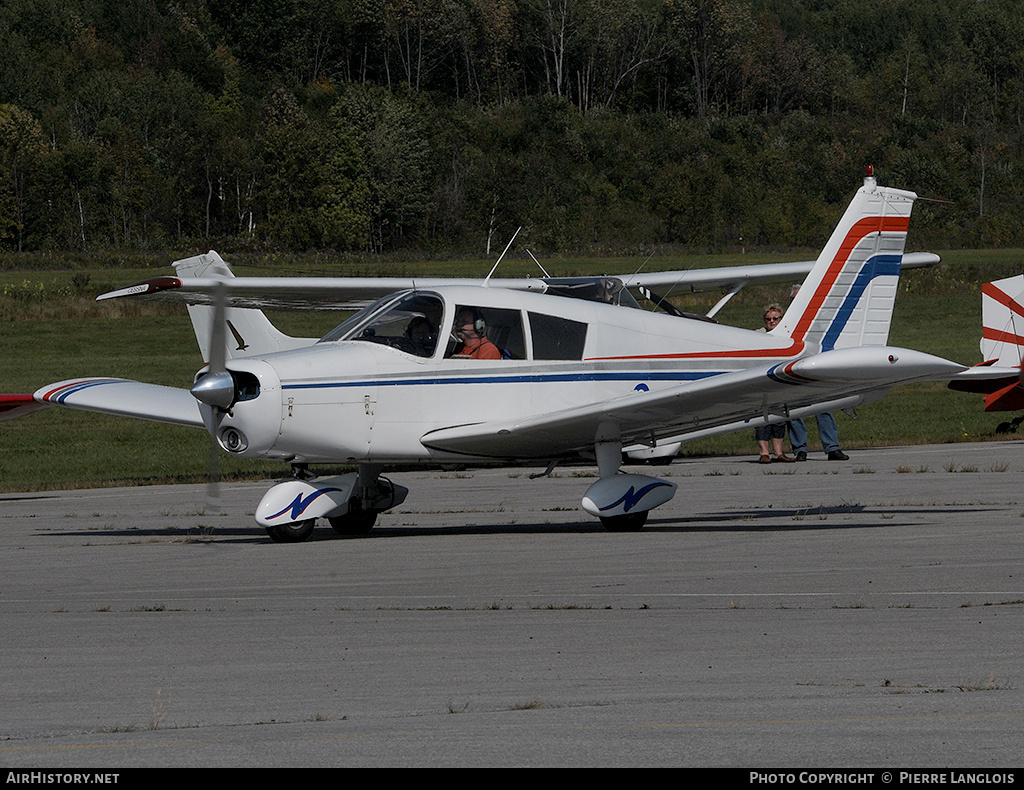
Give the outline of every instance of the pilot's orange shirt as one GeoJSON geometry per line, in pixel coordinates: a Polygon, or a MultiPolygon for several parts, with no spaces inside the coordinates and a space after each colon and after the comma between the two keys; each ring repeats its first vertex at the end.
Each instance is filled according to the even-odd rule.
{"type": "Polygon", "coordinates": [[[485,337],[471,345],[461,344],[454,349],[453,358],[467,358],[489,360],[496,360],[501,359],[501,355],[496,346],[485,337]]]}

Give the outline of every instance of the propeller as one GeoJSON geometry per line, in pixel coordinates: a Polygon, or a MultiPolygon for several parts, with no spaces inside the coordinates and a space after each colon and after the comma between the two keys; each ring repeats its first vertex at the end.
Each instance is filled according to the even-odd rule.
{"type": "Polygon", "coordinates": [[[222,414],[232,406],[235,393],[234,379],[226,368],[226,307],[228,288],[224,280],[219,280],[213,291],[213,310],[210,331],[208,370],[192,387],[190,391],[196,399],[210,408],[209,430],[211,439],[208,475],[207,500],[206,514],[217,515],[220,511],[219,483],[220,479],[220,452],[217,439],[222,414]]]}

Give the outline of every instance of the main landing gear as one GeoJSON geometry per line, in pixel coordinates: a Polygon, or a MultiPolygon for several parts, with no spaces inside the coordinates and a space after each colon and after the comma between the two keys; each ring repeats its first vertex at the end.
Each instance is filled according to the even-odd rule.
{"type": "Polygon", "coordinates": [[[360,536],[368,534],[375,524],[379,511],[371,509],[364,509],[361,498],[357,497],[351,497],[348,512],[343,515],[334,517],[328,517],[328,521],[333,530],[340,535],[350,537],[360,536]]]}
{"type": "Polygon", "coordinates": [[[622,446],[614,427],[601,430],[594,446],[600,479],[588,489],[582,501],[583,510],[599,518],[605,529],[611,532],[636,532],[644,527],[651,509],[668,501],[674,496],[677,486],[669,481],[644,475],[621,474],[619,469],[622,457],[622,446]]]}
{"type": "Polygon", "coordinates": [[[998,434],[1016,433],[1021,422],[1024,421],[1024,416],[1021,416],[1006,422],[1000,423],[994,431],[998,434]]]}

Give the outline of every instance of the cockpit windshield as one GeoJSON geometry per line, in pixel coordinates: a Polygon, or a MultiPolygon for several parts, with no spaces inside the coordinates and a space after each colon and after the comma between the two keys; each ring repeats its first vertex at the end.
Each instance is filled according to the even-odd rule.
{"type": "Polygon", "coordinates": [[[415,292],[405,292],[387,296],[375,302],[349,318],[322,338],[319,342],[328,342],[344,340],[357,340],[382,344],[419,357],[432,357],[437,349],[438,331],[443,315],[443,301],[437,295],[415,292]]]}

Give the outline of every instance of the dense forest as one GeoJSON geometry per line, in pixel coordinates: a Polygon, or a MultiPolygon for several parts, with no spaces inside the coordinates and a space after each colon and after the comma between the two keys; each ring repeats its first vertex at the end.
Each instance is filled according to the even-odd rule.
{"type": "Polygon", "coordinates": [[[0,21],[0,248],[13,251],[193,248],[495,255],[519,226],[526,244],[538,251],[634,252],[674,246],[710,250],[820,244],[871,163],[881,183],[921,194],[912,227],[915,244],[935,248],[1024,246],[1024,127],[1024,4],[1016,0],[262,0],[2,0],[0,21]]]}

